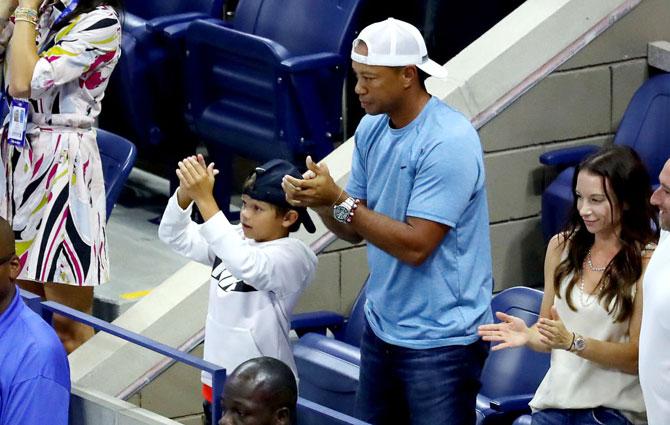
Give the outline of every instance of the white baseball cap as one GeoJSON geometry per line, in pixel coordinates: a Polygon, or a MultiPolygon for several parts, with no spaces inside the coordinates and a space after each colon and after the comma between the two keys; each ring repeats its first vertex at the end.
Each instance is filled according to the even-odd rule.
{"type": "Polygon", "coordinates": [[[421,34],[417,28],[406,22],[389,17],[387,20],[371,24],[363,29],[358,37],[354,40],[351,53],[351,59],[356,62],[376,66],[398,66],[415,65],[423,71],[432,76],[443,79],[447,77],[447,72],[445,68],[432,60],[428,58],[426,44],[421,34]],[[367,47],[367,55],[361,55],[354,50],[362,41],[367,47]]]}

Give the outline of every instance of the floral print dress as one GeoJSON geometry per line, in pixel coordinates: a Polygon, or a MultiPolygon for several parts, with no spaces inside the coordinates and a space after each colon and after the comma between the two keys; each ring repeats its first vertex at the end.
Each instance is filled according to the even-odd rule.
{"type": "MultiPolygon", "coordinates": [[[[30,114],[25,147],[19,148],[7,143],[7,118],[3,127],[0,145],[0,214],[12,224],[16,240],[16,251],[22,267],[19,279],[87,286],[99,285],[109,279],[109,264],[105,231],[106,215],[105,191],[100,157],[93,126],[101,108],[101,101],[111,73],[120,55],[120,23],[116,11],[110,7],[102,6],[76,17],[53,36],[49,29],[72,0],[45,1],[40,10],[37,41],[39,59],[35,67],[31,84],[30,114]]],[[[0,24],[0,59],[5,78],[9,70],[5,55],[14,26],[12,18],[0,24]]],[[[2,86],[7,94],[8,79],[4,78],[2,86]]]]}

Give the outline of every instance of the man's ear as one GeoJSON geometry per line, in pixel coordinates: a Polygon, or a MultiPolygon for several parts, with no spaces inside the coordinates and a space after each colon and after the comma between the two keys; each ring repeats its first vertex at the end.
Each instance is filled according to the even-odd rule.
{"type": "Polygon", "coordinates": [[[14,255],[12,259],[9,262],[9,277],[11,281],[15,281],[17,278],[19,274],[21,266],[20,265],[20,261],[18,257],[19,256],[14,255]]]}
{"type": "Polygon", "coordinates": [[[414,81],[418,80],[419,76],[417,67],[413,65],[408,65],[403,67],[401,72],[401,76],[403,83],[404,88],[408,88],[412,85],[414,81]]]}
{"type": "Polygon", "coordinates": [[[292,423],[290,410],[286,407],[281,407],[274,412],[273,419],[273,425],[291,425],[292,423]]]}
{"type": "Polygon", "coordinates": [[[283,218],[282,225],[283,227],[288,229],[289,228],[299,219],[299,215],[297,211],[292,209],[285,213],[283,218]]]}

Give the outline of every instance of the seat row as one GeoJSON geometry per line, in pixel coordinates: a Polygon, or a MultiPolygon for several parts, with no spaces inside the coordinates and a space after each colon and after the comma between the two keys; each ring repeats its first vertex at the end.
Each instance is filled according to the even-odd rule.
{"type": "Polygon", "coordinates": [[[212,159],[225,177],[216,191],[221,205],[228,205],[232,156],[238,155],[260,162],[275,158],[282,158],[302,165],[307,154],[319,160],[333,149],[336,141],[341,139],[343,82],[349,66],[349,53],[361,0],[239,0],[232,20],[223,20],[223,0],[173,1],[130,1],[124,20],[121,59],[107,91],[101,125],[134,141],[142,151],[146,149],[164,163],[165,172],[169,177],[177,160],[193,152],[199,141],[204,142],[212,159]]]}
{"type": "MultiPolygon", "coordinates": [[[[364,311],[365,299],[365,284],[354,303],[348,320],[331,313],[321,312],[298,315],[292,323],[292,328],[313,331],[302,335],[294,346],[294,354],[300,378],[299,389],[301,396],[352,416],[360,364],[359,346],[365,322],[364,311]],[[335,338],[325,336],[326,329],[330,329],[335,338]]],[[[528,404],[549,367],[550,355],[524,347],[509,350],[491,351],[485,363],[481,378],[482,386],[476,400],[477,425],[511,424],[520,415],[530,412],[528,404]]],[[[493,297],[491,307],[494,312],[499,311],[521,318],[531,327],[539,317],[542,295],[541,291],[526,287],[513,287],[503,291],[493,297]]]]}

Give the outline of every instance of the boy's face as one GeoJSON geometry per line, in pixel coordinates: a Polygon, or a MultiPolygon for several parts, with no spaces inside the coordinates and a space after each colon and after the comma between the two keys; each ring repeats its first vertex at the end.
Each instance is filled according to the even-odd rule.
{"type": "Polygon", "coordinates": [[[275,206],[267,202],[257,200],[245,194],[242,197],[242,207],[240,215],[240,219],[245,237],[252,239],[258,242],[263,242],[278,239],[284,237],[288,234],[288,229],[293,222],[284,216],[278,214],[275,206]]]}

